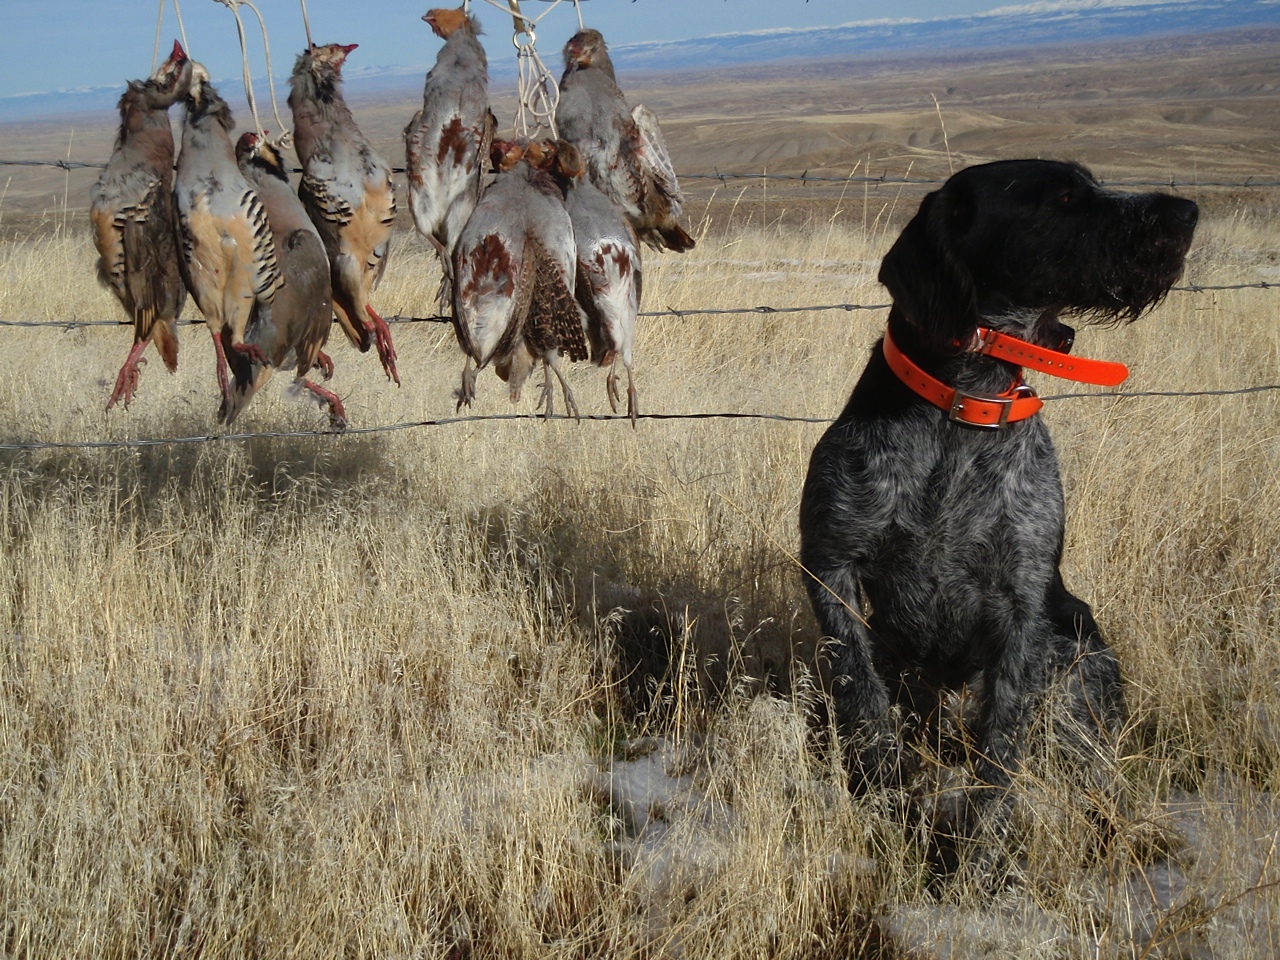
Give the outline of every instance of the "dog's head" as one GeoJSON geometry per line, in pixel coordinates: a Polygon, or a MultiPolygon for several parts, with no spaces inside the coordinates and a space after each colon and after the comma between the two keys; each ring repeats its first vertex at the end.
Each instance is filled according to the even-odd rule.
{"type": "Polygon", "coordinates": [[[941,353],[953,352],[980,323],[1021,329],[1010,330],[1031,339],[1050,339],[1059,314],[1075,314],[1094,321],[1133,320],[1162,299],[1180,275],[1199,214],[1194,202],[1164,194],[1122,194],[1102,188],[1085,167],[1073,163],[1013,159],[972,167],[955,174],[937,191],[929,194],[883,260],[879,278],[892,294],[895,306],[929,347],[941,353]]]}

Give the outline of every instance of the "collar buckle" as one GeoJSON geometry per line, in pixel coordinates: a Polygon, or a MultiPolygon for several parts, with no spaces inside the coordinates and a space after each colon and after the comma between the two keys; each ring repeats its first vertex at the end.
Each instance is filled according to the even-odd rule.
{"type": "Polygon", "coordinates": [[[948,420],[985,429],[1000,430],[1007,428],[1014,403],[1019,400],[1036,397],[1034,390],[1026,384],[1021,382],[1011,387],[1005,395],[995,396],[968,393],[957,388],[948,411],[948,420]],[[968,400],[996,406],[1000,409],[999,418],[990,422],[972,419],[966,415],[964,403],[968,400]]]}

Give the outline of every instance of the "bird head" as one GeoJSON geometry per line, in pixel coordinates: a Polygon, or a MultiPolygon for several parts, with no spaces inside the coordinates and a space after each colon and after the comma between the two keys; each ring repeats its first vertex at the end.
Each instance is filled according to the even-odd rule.
{"type": "Polygon", "coordinates": [[[569,69],[578,69],[593,66],[602,58],[607,60],[607,49],[602,33],[593,29],[587,29],[579,32],[569,39],[564,48],[565,66],[569,69]]]}
{"type": "Polygon", "coordinates": [[[309,52],[313,71],[318,74],[326,69],[336,74],[340,74],[345,61],[351,52],[357,48],[359,44],[327,44],[322,46],[312,46],[309,52]]]}
{"type": "Polygon", "coordinates": [[[459,29],[468,23],[469,18],[464,8],[435,8],[428,11],[422,18],[431,28],[438,37],[447,40],[459,29]]]}
{"type": "Polygon", "coordinates": [[[274,173],[287,180],[283,161],[277,145],[269,139],[269,131],[264,130],[260,133],[249,131],[241,135],[236,144],[235,153],[238,164],[242,165],[256,161],[268,167],[274,173]]]}
{"type": "Polygon", "coordinates": [[[250,157],[257,156],[264,147],[269,147],[269,143],[266,138],[266,130],[260,136],[257,132],[249,131],[242,134],[236,143],[235,152],[237,161],[242,163],[250,157]]]}
{"type": "Polygon", "coordinates": [[[211,86],[211,78],[206,68],[197,61],[189,60],[189,82],[185,85],[189,88],[185,98],[197,109],[201,107],[209,97],[210,92],[216,93],[211,86]]]}
{"type": "Polygon", "coordinates": [[[157,99],[167,104],[185,97],[191,83],[193,62],[189,58],[179,42],[175,40],[173,50],[167,59],[158,66],[148,80],[148,84],[155,93],[157,99]]]}
{"type": "Polygon", "coordinates": [[[550,141],[529,141],[522,146],[522,158],[531,166],[537,169],[546,169],[554,156],[553,148],[550,141]]]}
{"type": "Polygon", "coordinates": [[[524,158],[526,146],[518,142],[494,139],[490,148],[490,159],[494,170],[499,173],[509,171],[524,158]]]}
{"type": "Polygon", "coordinates": [[[585,175],[585,163],[578,147],[570,142],[561,139],[555,141],[550,169],[557,177],[568,183],[577,180],[585,175]]]}

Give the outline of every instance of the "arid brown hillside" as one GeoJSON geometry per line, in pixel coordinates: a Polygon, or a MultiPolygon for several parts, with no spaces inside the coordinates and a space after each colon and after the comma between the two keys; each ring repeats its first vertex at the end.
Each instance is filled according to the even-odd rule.
{"type": "MultiPolygon", "coordinates": [[[[826,61],[687,73],[679,77],[623,76],[631,101],[646,103],[660,115],[678,169],[682,174],[715,172],[940,178],[959,166],[996,158],[1035,156],[1080,160],[1106,180],[1152,180],[1183,185],[1206,181],[1275,180],[1280,174],[1280,31],[1170,38],[1082,48],[1041,48],[999,53],[950,54],[932,59],[826,61]]],[[[896,197],[915,197],[926,188],[851,184],[790,186],[776,181],[692,180],[686,183],[694,222],[710,209],[713,226],[724,227],[731,204],[734,221],[825,220],[834,215],[867,219],[888,211],[896,197]]],[[[84,207],[96,171],[8,167],[0,220],[7,233],[73,216],[84,207]]],[[[113,139],[113,116],[80,116],[3,125],[3,159],[105,160],[113,139]]],[[[351,98],[357,118],[380,150],[397,165],[404,158],[400,132],[416,107],[417,89],[393,97],[351,98]]],[[[1274,191],[1182,187],[1211,208],[1273,203],[1274,191]]],[[[514,96],[507,81],[495,81],[495,110],[504,125],[514,116],[514,96]]]]}

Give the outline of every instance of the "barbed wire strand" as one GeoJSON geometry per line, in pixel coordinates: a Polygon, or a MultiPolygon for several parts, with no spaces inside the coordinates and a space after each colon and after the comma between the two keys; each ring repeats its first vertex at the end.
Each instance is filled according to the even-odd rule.
{"type": "MultiPolygon", "coordinates": [[[[781,174],[715,171],[708,173],[677,173],[680,180],[715,180],[723,183],[738,180],[784,181],[815,184],[847,184],[935,186],[945,183],[947,178],[922,178],[881,175],[851,175],[781,174]]],[[[1271,189],[1280,188],[1280,180],[1262,180],[1249,177],[1239,181],[1223,180],[1131,179],[1098,180],[1101,186],[1116,187],[1184,189],[1189,188],[1271,189]]],[[[69,161],[61,159],[0,159],[0,166],[48,166],[62,169],[105,168],[106,162],[80,161],[69,161]]],[[[391,167],[392,173],[403,174],[407,171],[402,167],[391,167]]],[[[300,173],[302,168],[293,167],[291,172],[300,173]]]]}
{"type": "MultiPolygon", "coordinates": [[[[607,422],[632,423],[632,418],[625,414],[572,415],[560,414],[549,417],[536,413],[457,416],[363,427],[350,427],[343,431],[270,431],[119,440],[0,442],[0,451],[25,452],[46,450],[99,449],[117,449],[274,439],[335,438],[397,432],[408,430],[490,422],[568,422],[576,425],[582,422],[607,422]]],[[[1248,387],[1198,391],[1112,391],[1047,395],[1040,398],[1046,402],[1081,399],[1187,398],[1240,396],[1280,390],[1280,384],[1265,384],[1248,387]]],[[[714,420],[734,420],[810,424],[833,424],[836,418],[756,412],[639,413],[635,419],[656,422],[714,420]]]]}
{"type": "MultiPolygon", "coordinates": [[[[850,312],[887,310],[891,305],[887,303],[841,303],[782,307],[769,305],[729,308],[684,308],[670,307],[663,310],[639,311],[636,317],[643,318],[742,315],[763,315],[837,311],[850,312]]],[[[0,319],[0,327],[15,327],[57,329],[65,332],[81,328],[131,325],[129,320],[6,320],[0,319]]],[[[1197,294],[1222,291],[1255,290],[1280,291],[1280,282],[1256,281],[1245,283],[1215,285],[1199,284],[1181,285],[1171,288],[1171,292],[1193,293],[1197,294]]],[[[411,316],[390,315],[384,318],[388,324],[428,323],[447,324],[452,323],[452,318],[445,315],[411,316]]],[[[196,326],[205,324],[205,319],[197,318],[177,321],[179,326],[196,326]]]]}

